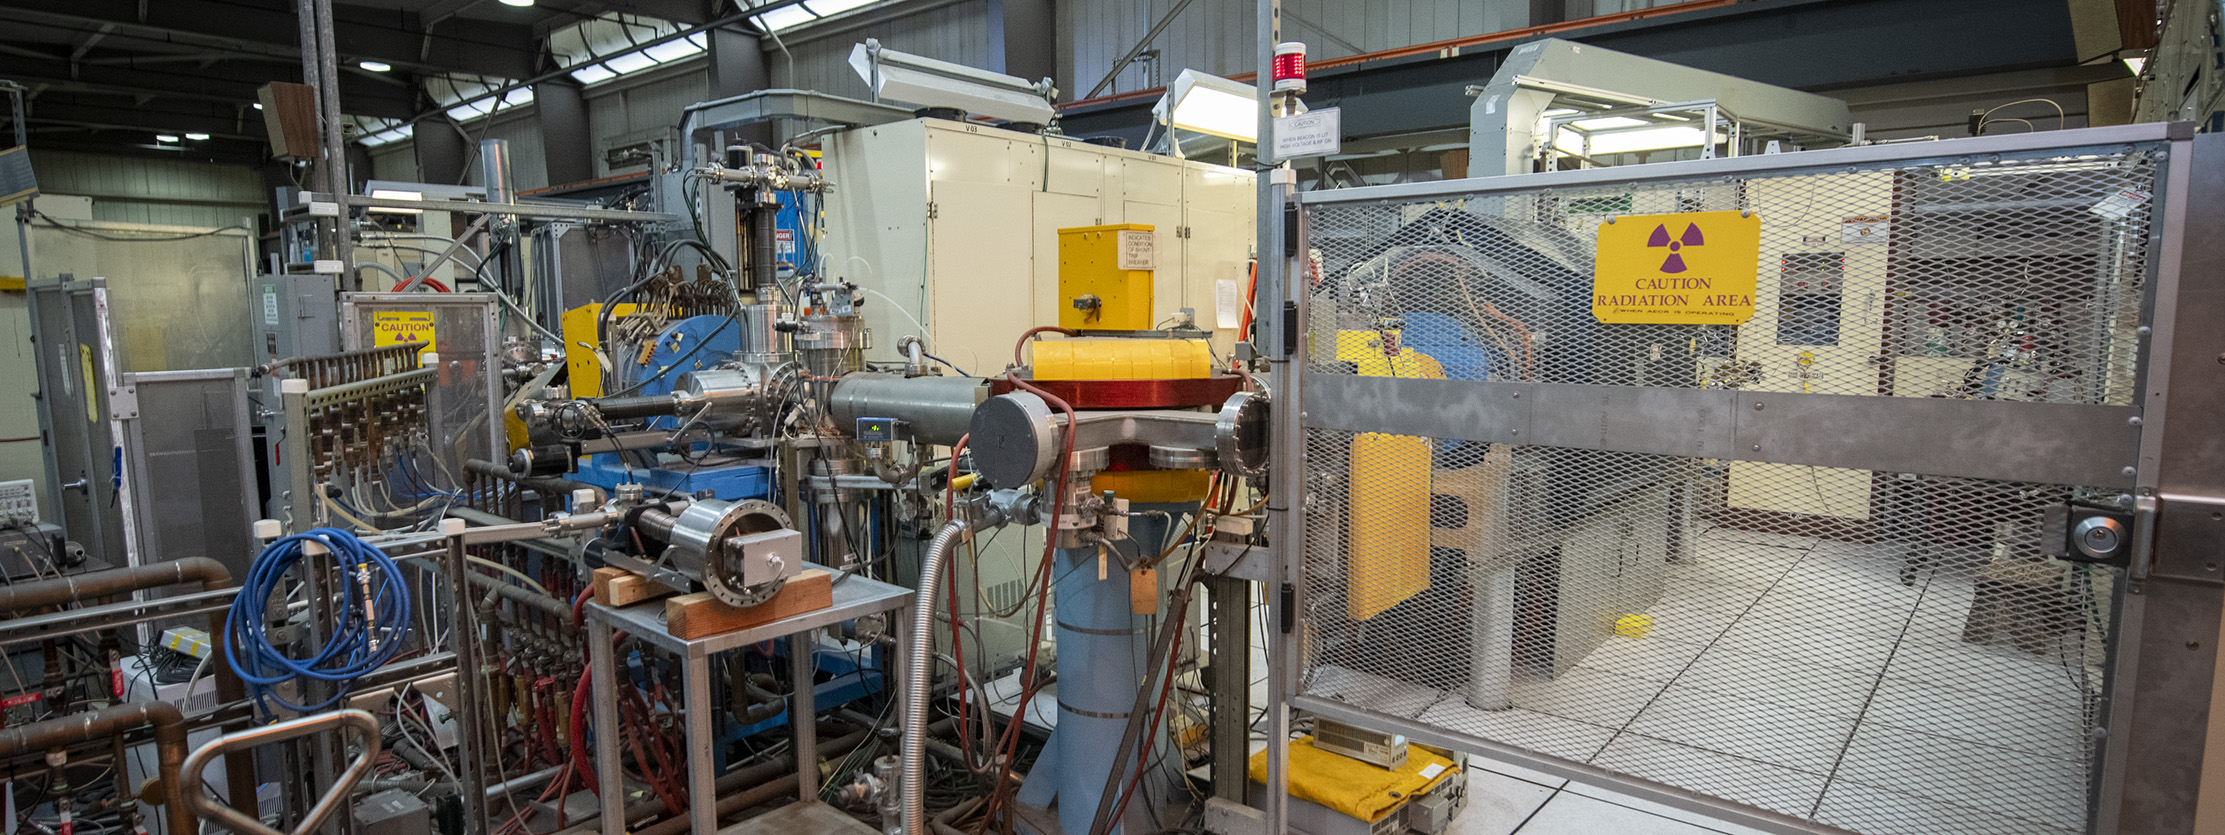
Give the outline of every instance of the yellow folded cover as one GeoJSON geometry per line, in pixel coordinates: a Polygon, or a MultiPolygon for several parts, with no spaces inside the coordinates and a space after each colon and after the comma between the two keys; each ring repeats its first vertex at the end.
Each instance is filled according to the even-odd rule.
{"type": "MultiPolygon", "coordinates": [[[[1425,792],[1458,769],[1448,760],[1420,747],[1410,747],[1406,764],[1398,770],[1387,769],[1313,747],[1310,734],[1289,742],[1290,760],[1289,792],[1292,796],[1316,803],[1352,817],[1372,823],[1386,816],[1414,794],[1425,792]],[[1421,774],[1437,767],[1427,779],[1421,774]]],[[[1251,780],[1266,783],[1266,749],[1250,756],[1248,770],[1251,780]]]]}

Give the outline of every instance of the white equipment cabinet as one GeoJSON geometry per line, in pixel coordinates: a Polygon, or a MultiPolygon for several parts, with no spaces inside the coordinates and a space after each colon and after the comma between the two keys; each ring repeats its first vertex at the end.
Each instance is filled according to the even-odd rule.
{"type": "Polygon", "coordinates": [[[1198,326],[1214,331],[1214,348],[1224,356],[1234,341],[1235,327],[1216,328],[1217,282],[1246,283],[1254,223],[1255,179],[1251,171],[948,120],[916,119],[841,132],[825,140],[825,176],[833,187],[826,199],[825,272],[879,292],[864,308],[873,336],[872,359],[893,359],[896,338],[917,331],[905,311],[925,325],[929,351],[975,375],[997,375],[1010,360],[1013,344],[1028,327],[1057,323],[1057,229],[1116,223],[1149,223],[1157,234],[1156,318],[1162,322],[1186,307],[1195,311],[1198,326]]]}

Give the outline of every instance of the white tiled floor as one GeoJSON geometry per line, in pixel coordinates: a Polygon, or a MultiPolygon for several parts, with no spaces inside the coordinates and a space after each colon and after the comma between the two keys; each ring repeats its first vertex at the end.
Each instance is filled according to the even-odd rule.
{"type": "MultiPolygon", "coordinates": [[[[1647,638],[1611,638],[1569,672],[1551,680],[1517,676],[1513,710],[1477,711],[1456,694],[1331,668],[1319,672],[1314,693],[1366,694],[1365,705],[1440,727],[1865,833],[2049,835],[2082,829],[2086,772],[2080,729],[2084,697],[2074,645],[2055,656],[1961,640],[1971,608],[1971,581],[1945,572],[1902,586],[1899,553],[1872,546],[1718,529],[1701,535],[1692,561],[1672,565],[1647,638]]],[[[1471,805],[1453,829],[1462,835],[1586,833],[1673,835],[1751,831],[1599,788],[1476,757],[1471,762],[1471,805]]]]}

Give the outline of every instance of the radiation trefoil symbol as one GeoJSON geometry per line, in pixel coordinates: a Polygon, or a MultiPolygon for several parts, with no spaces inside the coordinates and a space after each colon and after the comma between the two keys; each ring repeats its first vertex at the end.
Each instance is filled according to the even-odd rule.
{"type": "Polygon", "coordinates": [[[1665,226],[1658,226],[1650,235],[1646,246],[1650,248],[1666,247],[1671,251],[1660,267],[1661,272],[1674,274],[1683,272],[1688,268],[1679,252],[1685,247],[1703,246],[1706,240],[1696,224],[1688,224],[1680,238],[1672,239],[1665,226]]]}

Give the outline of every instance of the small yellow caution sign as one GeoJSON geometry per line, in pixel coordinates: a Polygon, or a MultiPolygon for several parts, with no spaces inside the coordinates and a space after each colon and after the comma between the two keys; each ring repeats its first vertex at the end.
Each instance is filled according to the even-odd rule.
{"type": "Polygon", "coordinates": [[[373,313],[373,347],[383,347],[418,342],[425,343],[418,354],[434,350],[436,341],[435,314],[430,311],[378,311],[373,313]]]}
{"type": "Polygon", "coordinates": [[[1760,218],[1751,212],[1720,211],[1622,216],[1599,228],[1595,260],[1592,313],[1602,323],[1661,324],[1740,324],[1752,317],[1760,248],[1760,218]]]}

